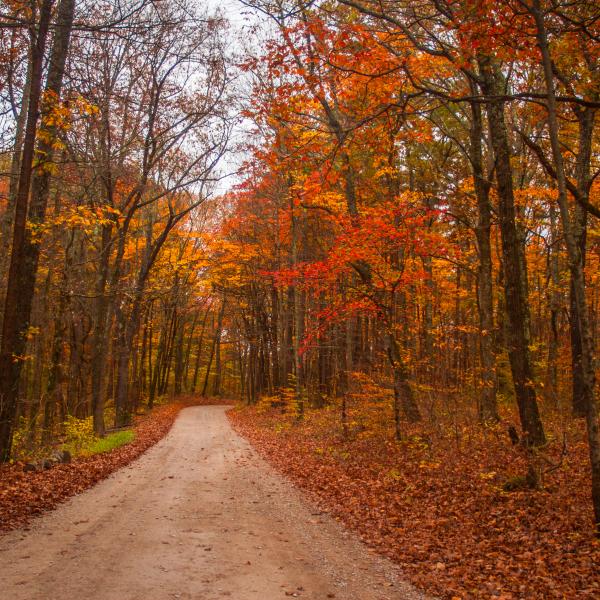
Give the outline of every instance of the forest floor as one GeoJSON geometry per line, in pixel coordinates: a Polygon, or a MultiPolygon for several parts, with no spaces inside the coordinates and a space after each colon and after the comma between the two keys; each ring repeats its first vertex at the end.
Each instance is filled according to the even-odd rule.
{"type": "Polygon", "coordinates": [[[179,415],[168,435],[141,457],[83,493],[60,505],[56,510],[31,521],[30,526],[7,532],[0,540],[0,578],[3,596],[16,600],[166,600],[172,598],[206,600],[274,600],[293,597],[315,600],[415,600],[424,597],[404,582],[400,568],[369,549],[321,509],[314,507],[293,485],[273,471],[241,436],[233,431],[225,415],[226,406],[186,407],[179,415]]]}
{"type": "Polygon", "coordinates": [[[233,424],[269,462],[303,488],[310,491],[318,506],[360,534],[364,542],[399,564],[411,584],[448,599],[482,598],[531,600],[600,598],[600,542],[593,537],[589,466],[583,423],[570,418],[548,417],[545,426],[550,443],[536,459],[545,475],[543,489],[506,492],[503,484],[526,472],[526,460],[522,447],[511,445],[506,427],[517,418],[506,409],[503,422],[494,427],[480,427],[475,419],[458,421],[438,407],[422,423],[403,431],[403,441],[395,441],[388,402],[375,401],[349,407],[347,436],[341,434],[339,406],[307,411],[300,423],[291,410],[286,413],[266,405],[237,409],[228,413],[233,424]]]}

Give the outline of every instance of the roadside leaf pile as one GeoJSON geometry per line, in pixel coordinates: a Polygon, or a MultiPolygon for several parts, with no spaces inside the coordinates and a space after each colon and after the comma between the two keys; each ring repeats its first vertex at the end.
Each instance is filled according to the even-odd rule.
{"type": "Polygon", "coordinates": [[[301,423],[277,410],[258,407],[229,411],[230,421],[272,465],[314,495],[321,508],[360,534],[366,543],[400,564],[408,579],[421,589],[444,598],[498,598],[507,599],[600,598],[600,544],[593,538],[585,439],[582,424],[575,424],[566,432],[568,450],[561,463],[562,442],[551,443],[544,461],[558,468],[547,468],[543,491],[504,492],[502,485],[517,473],[523,472],[525,458],[518,447],[510,446],[505,424],[485,429],[475,425],[453,428],[446,424],[407,432],[402,442],[396,442],[375,415],[357,407],[352,416],[350,436],[343,438],[334,408],[309,412],[301,423]]]}

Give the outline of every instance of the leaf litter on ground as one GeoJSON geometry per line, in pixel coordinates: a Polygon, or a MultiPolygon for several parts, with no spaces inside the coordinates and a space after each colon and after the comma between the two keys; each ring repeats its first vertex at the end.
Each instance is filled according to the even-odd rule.
{"type": "MultiPolygon", "coordinates": [[[[509,493],[503,489],[503,482],[526,471],[526,460],[521,450],[512,446],[505,431],[511,415],[497,426],[484,428],[475,424],[459,428],[442,425],[407,427],[402,441],[396,441],[383,413],[390,411],[370,407],[356,408],[349,424],[350,435],[343,437],[336,407],[309,411],[302,422],[278,409],[266,409],[261,406],[231,410],[228,414],[233,426],[276,468],[312,494],[319,506],[360,534],[365,543],[400,564],[408,580],[420,588],[441,598],[562,599],[600,598],[600,546],[593,536],[589,473],[583,424],[573,420],[568,431],[568,453],[558,468],[547,474],[542,491],[523,490],[509,493]],[[377,424],[377,409],[381,418],[377,424]]],[[[556,442],[547,449],[549,459],[559,463],[560,444],[556,442]]],[[[548,423],[548,432],[556,424],[548,423]]]]}

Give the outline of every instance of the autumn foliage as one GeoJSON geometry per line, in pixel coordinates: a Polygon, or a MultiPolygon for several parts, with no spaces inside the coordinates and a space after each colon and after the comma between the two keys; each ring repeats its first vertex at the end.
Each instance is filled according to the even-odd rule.
{"type": "Polygon", "coordinates": [[[20,25],[1,40],[0,71],[10,85],[0,88],[7,116],[2,157],[0,279],[6,288],[0,356],[0,460],[10,461],[14,435],[33,453],[57,443],[70,417],[92,418],[97,435],[111,424],[122,426],[166,396],[183,394],[236,398],[251,408],[232,417],[241,430],[378,548],[397,559],[420,586],[461,596],[591,597],[598,594],[594,573],[600,529],[600,430],[597,380],[600,321],[600,175],[597,113],[600,108],[600,20],[594,2],[531,0],[341,0],[323,2],[244,0],[250,14],[239,45],[232,45],[224,18],[174,2],[142,2],[129,14],[86,11],[69,0],[41,0],[35,15],[21,2],[4,2],[6,17],[40,35],[36,46],[20,25]],[[74,23],[86,33],[68,38],[74,23]]]}
{"type": "Polygon", "coordinates": [[[229,197],[232,209],[222,227],[221,254],[234,269],[220,285],[237,328],[242,398],[254,408],[232,413],[232,421],[279,467],[321,498],[324,504],[380,550],[397,559],[423,588],[458,597],[594,597],[597,593],[598,547],[593,538],[600,516],[600,443],[595,380],[598,318],[598,203],[597,128],[598,45],[594,38],[597,25],[588,5],[512,2],[393,3],[346,0],[324,8],[254,3],[270,17],[274,32],[266,44],[243,64],[255,84],[246,116],[255,126],[243,181],[229,197]]]}

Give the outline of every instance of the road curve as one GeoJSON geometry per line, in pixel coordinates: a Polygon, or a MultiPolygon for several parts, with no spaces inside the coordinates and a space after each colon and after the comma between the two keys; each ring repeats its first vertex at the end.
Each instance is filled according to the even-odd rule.
{"type": "Polygon", "coordinates": [[[402,581],[400,572],[392,563],[368,551],[355,536],[326,515],[321,515],[294,486],[273,471],[230,426],[225,414],[226,406],[208,406],[183,409],[169,434],[135,462],[53,511],[35,520],[29,528],[10,532],[0,538],[0,597],[12,600],[157,600],[180,599],[207,600],[275,600],[295,597],[307,600],[416,600],[424,597],[402,581]]]}

